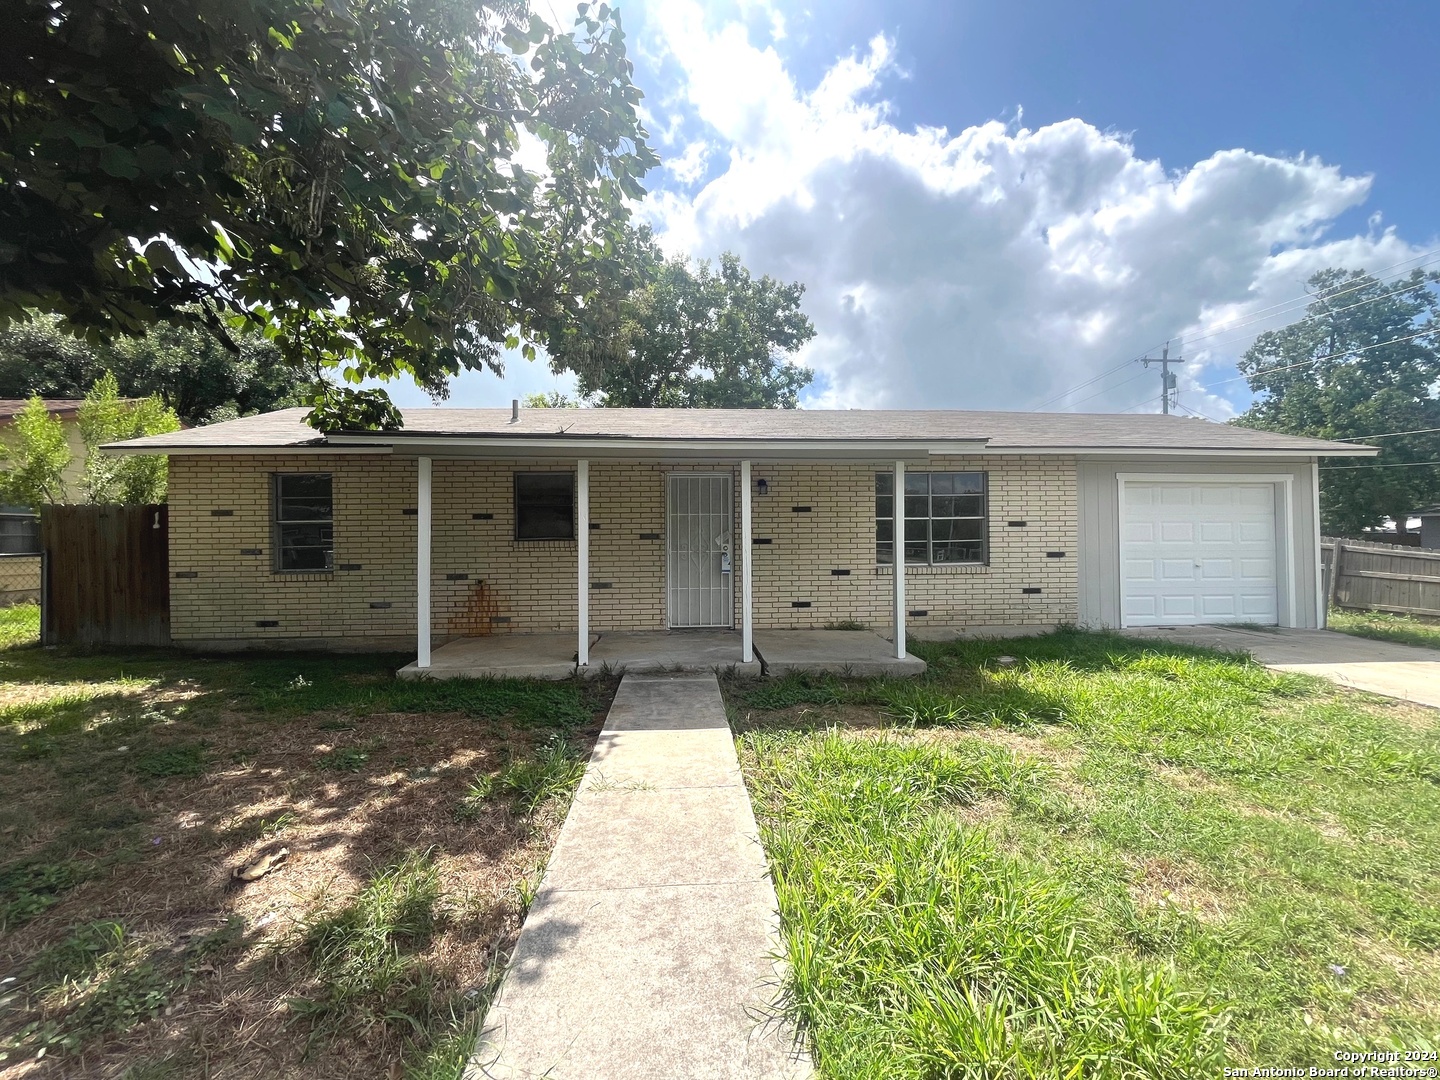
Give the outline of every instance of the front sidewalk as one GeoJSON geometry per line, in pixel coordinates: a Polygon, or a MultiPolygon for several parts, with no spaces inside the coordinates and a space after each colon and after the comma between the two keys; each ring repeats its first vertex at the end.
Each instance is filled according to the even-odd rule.
{"type": "Polygon", "coordinates": [[[775,895],[714,675],[628,675],[624,678],[547,868],[466,1076],[468,1080],[577,1080],[647,1078],[658,1080],[803,1080],[813,1074],[807,1057],[769,1010],[780,989],[778,920],[775,895]]]}

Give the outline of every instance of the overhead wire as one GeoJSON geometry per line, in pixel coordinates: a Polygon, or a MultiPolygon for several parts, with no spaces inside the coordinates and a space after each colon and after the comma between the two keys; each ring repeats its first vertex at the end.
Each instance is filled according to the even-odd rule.
{"type": "MultiPolygon", "coordinates": [[[[1303,307],[1320,300],[1330,301],[1368,287],[1372,282],[1387,283],[1382,275],[1413,262],[1421,264],[1393,276],[1391,281],[1440,261],[1440,247],[1382,267],[1366,276],[1370,279],[1322,297],[1307,293],[1258,310],[1231,322],[1184,339],[1186,346],[1230,333],[1236,330],[1275,318],[1298,305],[1303,307]]],[[[1165,343],[1161,342],[1141,354],[1031,406],[1037,410],[1089,387],[1141,360],[1165,343]]],[[[1391,290],[1385,293],[1330,312],[1336,314],[1358,308],[1397,295],[1400,290],[1391,290]]],[[[1068,409],[1108,391],[1102,391],[1066,405],[1068,409]]],[[[1129,379],[1109,389],[1115,389],[1135,380],[1129,379]]],[[[1252,334],[1246,333],[1230,340],[1242,340],[1252,334]]],[[[1217,341],[1210,344],[1210,349],[1227,342],[1217,341]]]]}

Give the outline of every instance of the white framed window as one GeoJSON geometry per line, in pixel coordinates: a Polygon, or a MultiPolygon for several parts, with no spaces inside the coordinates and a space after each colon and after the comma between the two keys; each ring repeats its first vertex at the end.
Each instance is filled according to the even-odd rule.
{"type": "MultiPolygon", "coordinates": [[[[905,521],[903,544],[905,564],[920,565],[985,564],[988,560],[987,474],[983,472],[906,472],[904,478],[903,508],[905,521]]],[[[895,542],[895,510],[894,473],[888,471],[875,473],[876,564],[893,565],[895,542]]]]}
{"type": "Polygon", "coordinates": [[[296,473],[292,474],[273,474],[273,534],[274,568],[277,572],[324,572],[334,570],[332,475],[327,473],[296,473]]]}

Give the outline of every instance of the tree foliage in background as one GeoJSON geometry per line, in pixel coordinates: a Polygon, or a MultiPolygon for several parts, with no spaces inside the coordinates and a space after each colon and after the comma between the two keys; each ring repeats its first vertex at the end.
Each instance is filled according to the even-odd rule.
{"type": "MultiPolygon", "coordinates": [[[[62,315],[97,343],[163,323],[204,324],[222,336],[238,321],[260,325],[290,362],[318,374],[337,368],[347,383],[407,373],[436,393],[462,368],[499,368],[499,349],[574,340],[631,286],[623,253],[628,200],[644,194],[638,180],[657,160],[645,141],[619,19],[606,5],[583,5],[574,32],[556,32],[527,13],[521,0],[170,0],[12,0],[0,47],[0,322],[27,318],[31,309],[62,315]],[[526,137],[548,157],[544,181],[517,164],[526,137]]],[[[393,427],[400,419],[384,395],[346,396],[347,391],[318,379],[316,418],[393,427]]]]}
{"type": "Polygon", "coordinates": [[[130,402],[121,399],[116,377],[107,371],[96,382],[78,411],[78,425],[87,450],[81,484],[83,496],[88,502],[139,505],[165,502],[168,459],[162,455],[139,455],[113,456],[100,452],[99,447],[107,443],[175,431],[180,428],[179,417],[157,395],[130,402]]]}
{"type": "Polygon", "coordinates": [[[51,414],[40,397],[32,397],[15,419],[7,434],[5,450],[6,469],[0,479],[6,504],[35,507],[66,501],[67,490],[64,474],[73,457],[62,421],[51,414]]]}
{"type": "Polygon", "coordinates": [[[786,359],[814,336],[814,327],[800,309],[804,285],[779,282],[766,275],[755,280],[734,254],[724,253],[717,269],[702,261],[692,267],[685,259],[664,260],[650,243],[648,232],[640,230],[639,239],[650,268],[644,283],[619,305],[617,323],[589,340],[570,342],[550,355],[553,370],[575,372],[581,397],[607,407],[753,408],[795,408],[799,391],[812,381],[815,372],[786,359]]]}
{"type": "Polygon", "coordinates": [[[1403,530],[1410,512],[1440,500],[1440,467],[1419,463],[1440,461],[1440,431],[1440,404],[1434,392],[1440,376],[1440,301],[1435,288],[1440,276],[1417,271],[1401,281],[1385,283],[1361,271],[1330,269],[1314,275],[1308,283],[1316,297],[1301,320],[1259,337],[1238,366],[1259,399],[1236,421],[1246,426],[1329,439],[1359,439],[1390,432],[1416,432],[1375,440],[1384,449],[1377,459],[1322,462],[1321,499],[1324,528],[1344,534],[1379,525],[1388,516],[1403,530]]]}
{"type": "Polygon", "coordinates": [[[194,425],[305,403],[311,377],[286,363],[275,344],[253,330],[234,335],[237,352],[232,352],[204,327],[158,324],[136,337],[122,337],[112,343],[95,345],[73,335],[56,316],[41,316],[0,329],[0,398],[44,397],[83,398],[105,372],[113,372],[121,398],[144,398],[156,395],[187,424],[194,425]]]}

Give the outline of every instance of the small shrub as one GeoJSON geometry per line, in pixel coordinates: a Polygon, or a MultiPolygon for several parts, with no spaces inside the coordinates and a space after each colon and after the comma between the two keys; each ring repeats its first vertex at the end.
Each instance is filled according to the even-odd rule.
{"type": "Polygon", "coordinates": [[[502,769],[497,779],[498,788],[514,797],[524,812],[531,813],[552,798],[567,797],[571,794],[583,775],[585,764],[562,737],[556,736],[541,746],[533,756],[512,761],[502,769]]]}
{"type": "Polygon", "coordinates": [[[61,894],[80,883],[86,876],[86,868],[74,862],[41,862],[34,861],[16,864],[0,872],[0,931],[8,930],[29,921],[59,901],[61,894]]]}
{"type": "Polygon", "coordinates": [[[193,778],[203,775],[207,769],[204,748],[199,744],[177,744],[138,755],[132,760],[132,768],[141,776],[152,779],[179,777],[193,778]]]}
{"type": "Polygon", "coordinates": [[[301,945],[321,988],[314,997],[291,999],[290,1009],[320,1031],[354,1030],[378,1022],[405,1033],[426,1029],[448,1004],[437,972],[416,954],[428,945],[442,918],[439,877],[429,852],[411,852],[378,872],[343,908],[313,920],[303,929],[301,945]]]}
{"type": "Polygon", "coordinates": [[[844,686],[832,676],[797,672],[791,672],[783,676],[764,682],[747,692],[743,699],[746,706],[763,710],[782,710],[801,705],[832,705],[840,703],[844,695],[844,686]]]}

